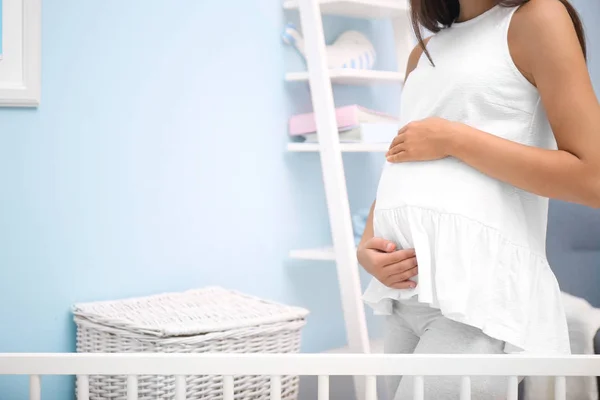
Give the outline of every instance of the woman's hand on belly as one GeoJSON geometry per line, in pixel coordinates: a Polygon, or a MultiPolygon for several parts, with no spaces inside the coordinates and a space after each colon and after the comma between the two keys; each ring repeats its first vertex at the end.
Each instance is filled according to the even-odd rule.
{"type": "Polygon", "coordinates": [[[449,149],[451,142],[451,137],[455,129],[455,123],[442,118],[433,117],[411,122],[399,130],[397,135],[392,142],[386,157],[388,162],[394,163],[414,161],[429,161],[444,158],[450,154],[449,149]]]}
{"type": "Polygon", "coordinates": [[[357,252],[358,261],[362,265],[364,269],[383,284],[392,288],[399,289],[414,288],[417,284],[409,279],[418,274],[418,266],[414,249],[402,250],[396,251],[394,244],[381,238],[374,237],[359,246],[357,252]]]}

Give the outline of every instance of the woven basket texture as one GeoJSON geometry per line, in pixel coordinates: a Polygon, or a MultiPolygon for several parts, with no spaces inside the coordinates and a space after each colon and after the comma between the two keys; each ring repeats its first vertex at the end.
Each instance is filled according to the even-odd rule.
{"type": "MultiPolygon", "coordinates": [[[[163,353],[297,353],[300,349],[301,330],[304,325],[308,310],[280,304],[218,287],[209,287],[178,293],[169,293],[146,297],[121,300],[78,304],[73,307],[74,318],[77,326],[77,352],[94,353],[136,353],[140,352],[163,353]]],[[[90,400],[127,400],[127,376],[89,376],[90,400]]],[[[175,378],[171,376],[138,376],[138,400],[174,400],[175,378]]],[[[268,400],[270,394],[269,377],[257,376],[235,376],[234,380],[235,400],[268,400]]],[[[187,399],[222,399],[222,376],[190,376],[186,378],[187,399]]],[[[283,376],[282,381],[282,400],[296,400],[298,393],[298,376],[283,376]]]]}

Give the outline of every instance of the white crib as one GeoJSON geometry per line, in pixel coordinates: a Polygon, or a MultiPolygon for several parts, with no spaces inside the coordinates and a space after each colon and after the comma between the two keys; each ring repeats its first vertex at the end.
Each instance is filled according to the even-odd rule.
{"type": "Polygon", "coordinates": [[[121,354],[74,354],[70,353],[52,354],[0,354],[0,375],[30,375],[30,400],[41,400],[41,376],[46,375],[78,375],[77,400],[89,400],[87,381],[88,375],[128,375],[128,400],[137,400],[137,375],[164,375],[176,377],[176,400],[185,400],[186,386],[185,376],[196,375],[223,375],[224,400],[234,400],[233,375],[257,375],[270,376],[270,399],[277,400],[281,399],[281,375],[318,376],[318,400],[329,400],[329,377],[334,375],[365,376],[365,400],[376,400],[376,377],[382,375],[398,375],[411,376],[415,381],[414,400],[424,400],[424,376],[434,376],[449,375],[462,377],[461,400],[471,399],[470,386],[470,377],[479,375],[496,376],[508,376],[507,399],[517,400],[518,376],[555,376],[555,399],[566,400],[565,376],[600,376],[600,356],[572,356],[542,357],[507,355],[408,355],[334,354],[121,354]]]}

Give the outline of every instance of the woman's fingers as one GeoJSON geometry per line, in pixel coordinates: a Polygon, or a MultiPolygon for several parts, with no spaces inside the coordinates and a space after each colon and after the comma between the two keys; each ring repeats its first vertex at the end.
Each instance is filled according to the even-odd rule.
{"type": "Polygon", "coordinates": [[[378,237],[374,237],[370,239],[365,243],[365,248],[370,249],[377,250],[383,252],[389,252],[394,251],[396,247],[394,243],[388,240],[378,237]]]}
{"type": "Polygon", "coordinates": [[[405,281],[417,275],[418,273],[418,266],[414,266],[414,267],[407,270],[403,270],[389,275],[386,281],[391,284],[405,281]]]}
{"type": "Polygon", "coordinates": [[[394,138],[394,139],[391,144],[387,153],[386,152],[386,157],[396,154],[405,150],[405,135],[399,135],[394,138]]]}
{"type": "Polygon", "coordinates": [[[417,257],[410,257],[390,264],[383,267],[383,271],[389,276],[390,276],[415,268],[418,264],[417,257]]]}
{"type": "Polygon", "coordinates": [[[398,152],[403,146],[402,146],[405,141],[405,135],[403,134],[398,134],[394,139],[390,145],[387,155],[390,155],[398,152]]]}
{"type": "Polygon", "coordinates": [[[403,130],[399,131],[392,141],[389,147],[389,149],[391,149],[401,143],[404,142],[404,134],[403,136],[402,131],[403,130]]]}
{"type": "Polygon", "coordinates": [[[407,151],[400,151],[400,152],[387,156],[386,155],[386,160],[391,163],[397,163],[411,161],[416,161],[409,157],[409,156],[407,151]]]}
{"type": "Polygon", "coordinates": [[[412,281],[403,281],[405,282],[401,282],[394,284],[393,284],[390,286],[389,287],[396,289],[411,289],[416,287],[416,283],[412,281]]]}
{"type": "Polygon", "coordinates": [[[385,259],[384,266],[392,265],[403,261],[409,259],[416,257],[416,253],[414,249],[402,249],[397,251],[389,253],[383,256],[385,259]]]}
{"type": "Polygon", "coordinates": [[[386,281],[386,286],[397,289],[403,289],[412,288],[416,287],[416,283],[408,279],[410,279],[418,274],[418,267],[413,268],[408,270],[400,273],[395,274],[389,277],[386,281]]]}

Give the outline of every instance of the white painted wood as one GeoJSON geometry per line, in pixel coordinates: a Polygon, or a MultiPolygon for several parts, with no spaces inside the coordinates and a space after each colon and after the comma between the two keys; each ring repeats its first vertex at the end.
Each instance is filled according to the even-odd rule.
{"type": "Polygon", "coordinates": [[[0,65],[0,106],[21,107],[27,107],[38,106],[40,99],[41,77],[41,0],[4,0],[2,3],[3,33],[2,37],[3,41],[2,58],[0,65]]]}
{"type": "Polygon", "coordinates": [[[469,376],[464,376],[462,377],[461,378],[461,383],[460,400],[471,400],[471,380],[469,376]]]}
{"type": "Polygon", "coordinates": [[[41,377],[38,375],[31,375],[29,378],[29,399],[32,400],[41,400],[41,377]]]}
{"type": "Polygon", "coordinates": [[[127,400],[138,400],[138,379],[136,375],[128,375],[127,382],[127,400]]]}
{"type": "Polygon", "coordinates": [[[318,378],[318,400],[329,400],[330,390],[329,380],[329,376],[325,375],[320,375],[318,378]]]}
{"type": "Polygon", "coordinates": [[[518,377],[516,376],[509,376],[508,379],[507,400],[518,400],[518,377]]]}
{"type": "Polygon", "coordinates": [[[600,355],[542,356],[501,355],[411,354],[182,354],[141,353],[137,354],[115,353],[111,354],[91,353],[21,354],[0,354],[0,375],[79,375],[82,389],[87,383],[84,375],[241,375],[310,375],[314,376],[323,375],[387,375],[524,376],[600,376],[600,355]]]}
{"type": "Polygon", "coordinates": [[[223,375],[223,400],[234,400],[234,380],[233,376],[229,375],[225,375],[224,377],[223,375]]]}
{"type": "Polygon", "coordinates": [[[281,400],[282,388],[281,376],[277,375],[273,375],[270,379],[270,400],[281,400]]]}
{"type": "Polygon", "coordinates": [[[175,378],[175,400],[186,400],[186,380],[184,375],[176,375],[175,378]]]}
{"type": "Polygon", "coordinates": [[[413,379],[414,379],[413,388],[413,399],[416,400],[424,400],[424,377],[422,376],[414,376],[413,379]]]}
{"type": "MultiPolygon", "coordinates": [[[[394,17],[394,27],[399,59],[408,55],[412,46],[402,49],[402,38],[407,26],[399,25],[398,21],[408,21],[408,0],[286,0],[283,8],[299,10],[303,29],[308,72],[286,73],[286,81],[309,81],[319,140],[319,144],[307,144],[289,143],[288,151],[320,153],[333,245],[331,250],[316,249],[294,250],[289,254],[293,258],[308,260],[327,260],[336,262],[337,272],[348,341],[347,350],[351,353],[371,353],[362,298],[358,266],[341,152],[386,152],[389,144],[340,144],[336,123],[332,84],[363,85],[404,82],[404,66],[396,71],[359,70],[345,69],[328,69],[321,14],[333,14],[364,18],[394,17]]],[[[365,381],[355,376],[355,391],[360,400],[365,392],[365,381]]]]}
{"type": "MultiPolygon", "coordinates": [[[[79,375],[77,378],[77,400],[89,400],[89,379],[87,375],[79,375]]],[[[73,374],[81,373],[76,369],[71,372],[67,374],[71,375],[75,375],[73,374]]],[[[48,361],[56,363],[56,359],[48,361]]]]}
{"type": "MultiPolygon", "coordinates": [[[[299,0],[300,18],[304,34],[309,83],[318,136],[320,144],[320,154],[327,205],[336,260],[337,272],[348,345],[353,352],[362,353],[370,353],[364,306],[361,297],[362,292],[360,283],[359,268],[355,254],[354,238],[344,170],[335,114],[335,108],[330,76],[326,58],[326,45],[319,5],[316,0],[299,0]]],[[[359,377],[355,377],[355,391],[360,399],[364,389],[364,383],[359,377]]]]}
{"type": "Polygon", "coordinates": [[[370,375],[365,377],[365,399],[368,400],[377,400],[377,387],[376,376],[370,375]]]}
{"type": "Polygon", "coordinates": [[[506,395],[507,400],[518,400],[519,398],[519,377],[517,376],[509,376],[508,379],[508,386],[507,390],[506,395]]]}
{"type": "Polygon", "coordinates": [[[564,376],[556,376],[555,379],[555,392],[554,399],[557,400],[566,400],[566,380],[564,376]]]}
{"type": "MultiPolygon", "coordinates": [[[[359,86],[380,84],[403,83],[404,79],[404,73],[392,71],[364,70],[346,69],[327,70],[333,84],[354,85],[359,86]]],[[[304,82],[309,80],[310,76],[310,72],[290,72],[285,75],[285,80],[289,82],[304,82]]],[[[304,32],[306,34],[306,28],[304,32]]]]}
{"type": "MultiPolygon", "coordinates": [[[[396,16],[405,13],[408,8],[408,3],[404,0],[320,0],[320,6],[322,14],[346,16],[350,17],[371,19],[380,18],[387,18],[396,16]]],[[[289,10],[294,10],[298,9],[298,0],[289,0],[284,2],[284,9],[289,10]]]]}
{"type": "MultiPolygon", "coordinates": [[[[389,144],[381,143],[383,144],[355,143],[340,143],[340,150],[343,152],[366,152],[385,153],[389,148],[389,144]]],[[[319,143],[288,143],[287,150],[291,152],[319,152],[319,143]]]]}

